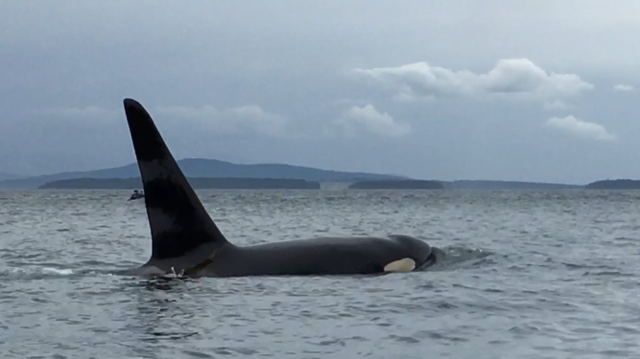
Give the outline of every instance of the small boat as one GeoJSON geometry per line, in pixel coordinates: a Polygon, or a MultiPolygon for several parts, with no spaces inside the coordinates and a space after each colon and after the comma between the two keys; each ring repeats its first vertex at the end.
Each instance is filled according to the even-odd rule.
{"type": "Polygon", "coordinates": [[[134,192],[133,192],[128,200],[129,201],[138,199],[146,197],[142,191],[134,190],[134,192]]]}

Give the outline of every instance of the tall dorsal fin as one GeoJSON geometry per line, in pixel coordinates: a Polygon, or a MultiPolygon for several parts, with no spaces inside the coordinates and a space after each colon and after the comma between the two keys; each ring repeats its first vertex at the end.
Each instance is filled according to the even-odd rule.
{"type": "Polygon", "coordinates": [[[152,252],[151,259],[161,260],[183,256],[190,254],[203,259],[209,256],[211,248],[216,249],[228,242],[214,223],[168,149],[152,118],[141,104],[135,100],[127,98],[123,101],[128,124],[145,194],[144,200],[151,230],[152,244],[152,252]],[[207,244],[207,248],[200,248],[207,244]],[[200,249],[203,253],[196,253],[200,249]]]}

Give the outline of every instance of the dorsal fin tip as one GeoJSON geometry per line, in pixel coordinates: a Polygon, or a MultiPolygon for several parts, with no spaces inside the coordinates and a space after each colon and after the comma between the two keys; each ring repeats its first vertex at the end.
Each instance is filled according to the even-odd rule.
{"type": "Polygon", "coordinates": [[[227,242],[207,212],[170,152],[150,115],[139,102],[127,97],[123,102],[126,116],[145,194],[145,203],[152,236],[152,259],[165,259],[183,256],[190,254],[199,257],[198,249],[203,245],[209,244],[208,249],[201,251],[204,260],[210,253],[210,247],[217,248],[227,242]]]}

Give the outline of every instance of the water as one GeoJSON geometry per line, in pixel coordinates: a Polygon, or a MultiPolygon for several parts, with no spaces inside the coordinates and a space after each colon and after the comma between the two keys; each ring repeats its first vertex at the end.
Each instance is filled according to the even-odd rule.
{"type": "Polygon", "coordinates": [[[46,191],[0,192],[0,352],[2,358],[237,358],[246,357],[304,358],[591,358],[636,357],[640,356],[639,252],[640,192],[572,191],[547,192],[293,191],[202,191],[198,193],[223,232],[235,243],[245,244],[321,235],[381,235],[403,233],[420,237],[448,252],[448,259],[428,272],[369,277],[301,277],[216,279],[208,278],[175,284],[165,289],[151,287],[138,278],[110,275],[112,271],[145,263],[150,253],[149,229],[142,200],[127,202],[128,191],[46,191]]]}

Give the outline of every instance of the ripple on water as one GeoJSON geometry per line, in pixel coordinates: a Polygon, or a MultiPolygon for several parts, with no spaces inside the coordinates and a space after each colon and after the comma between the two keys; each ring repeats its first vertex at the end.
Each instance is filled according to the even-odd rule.
{"type": "Polygon", "coordinates": [[[127,191],[4,191],[0,217],[0,352],[3,358],[53,357],[84,358],[200,358],[233,357],[316,358],[336,357],[471,358],[543,358],[572,357],[589,358],[638,356],[640,309],[636,278],[640,267],[635,239],[640,225],[636,211],[638,192],[574,191],[539,192],[535,191],[484,192],[480,191],[199,191],[207,209],[234,243],[247,244],[322,235],[407,233],[446,250],[448,259],[426,272],[375,277],[344,277],[204,279],[154,286],[140,279],[114,275],[110,272],[142,264],[149,256],[149,229],[143,203],[126,201],[127,191]]]}

